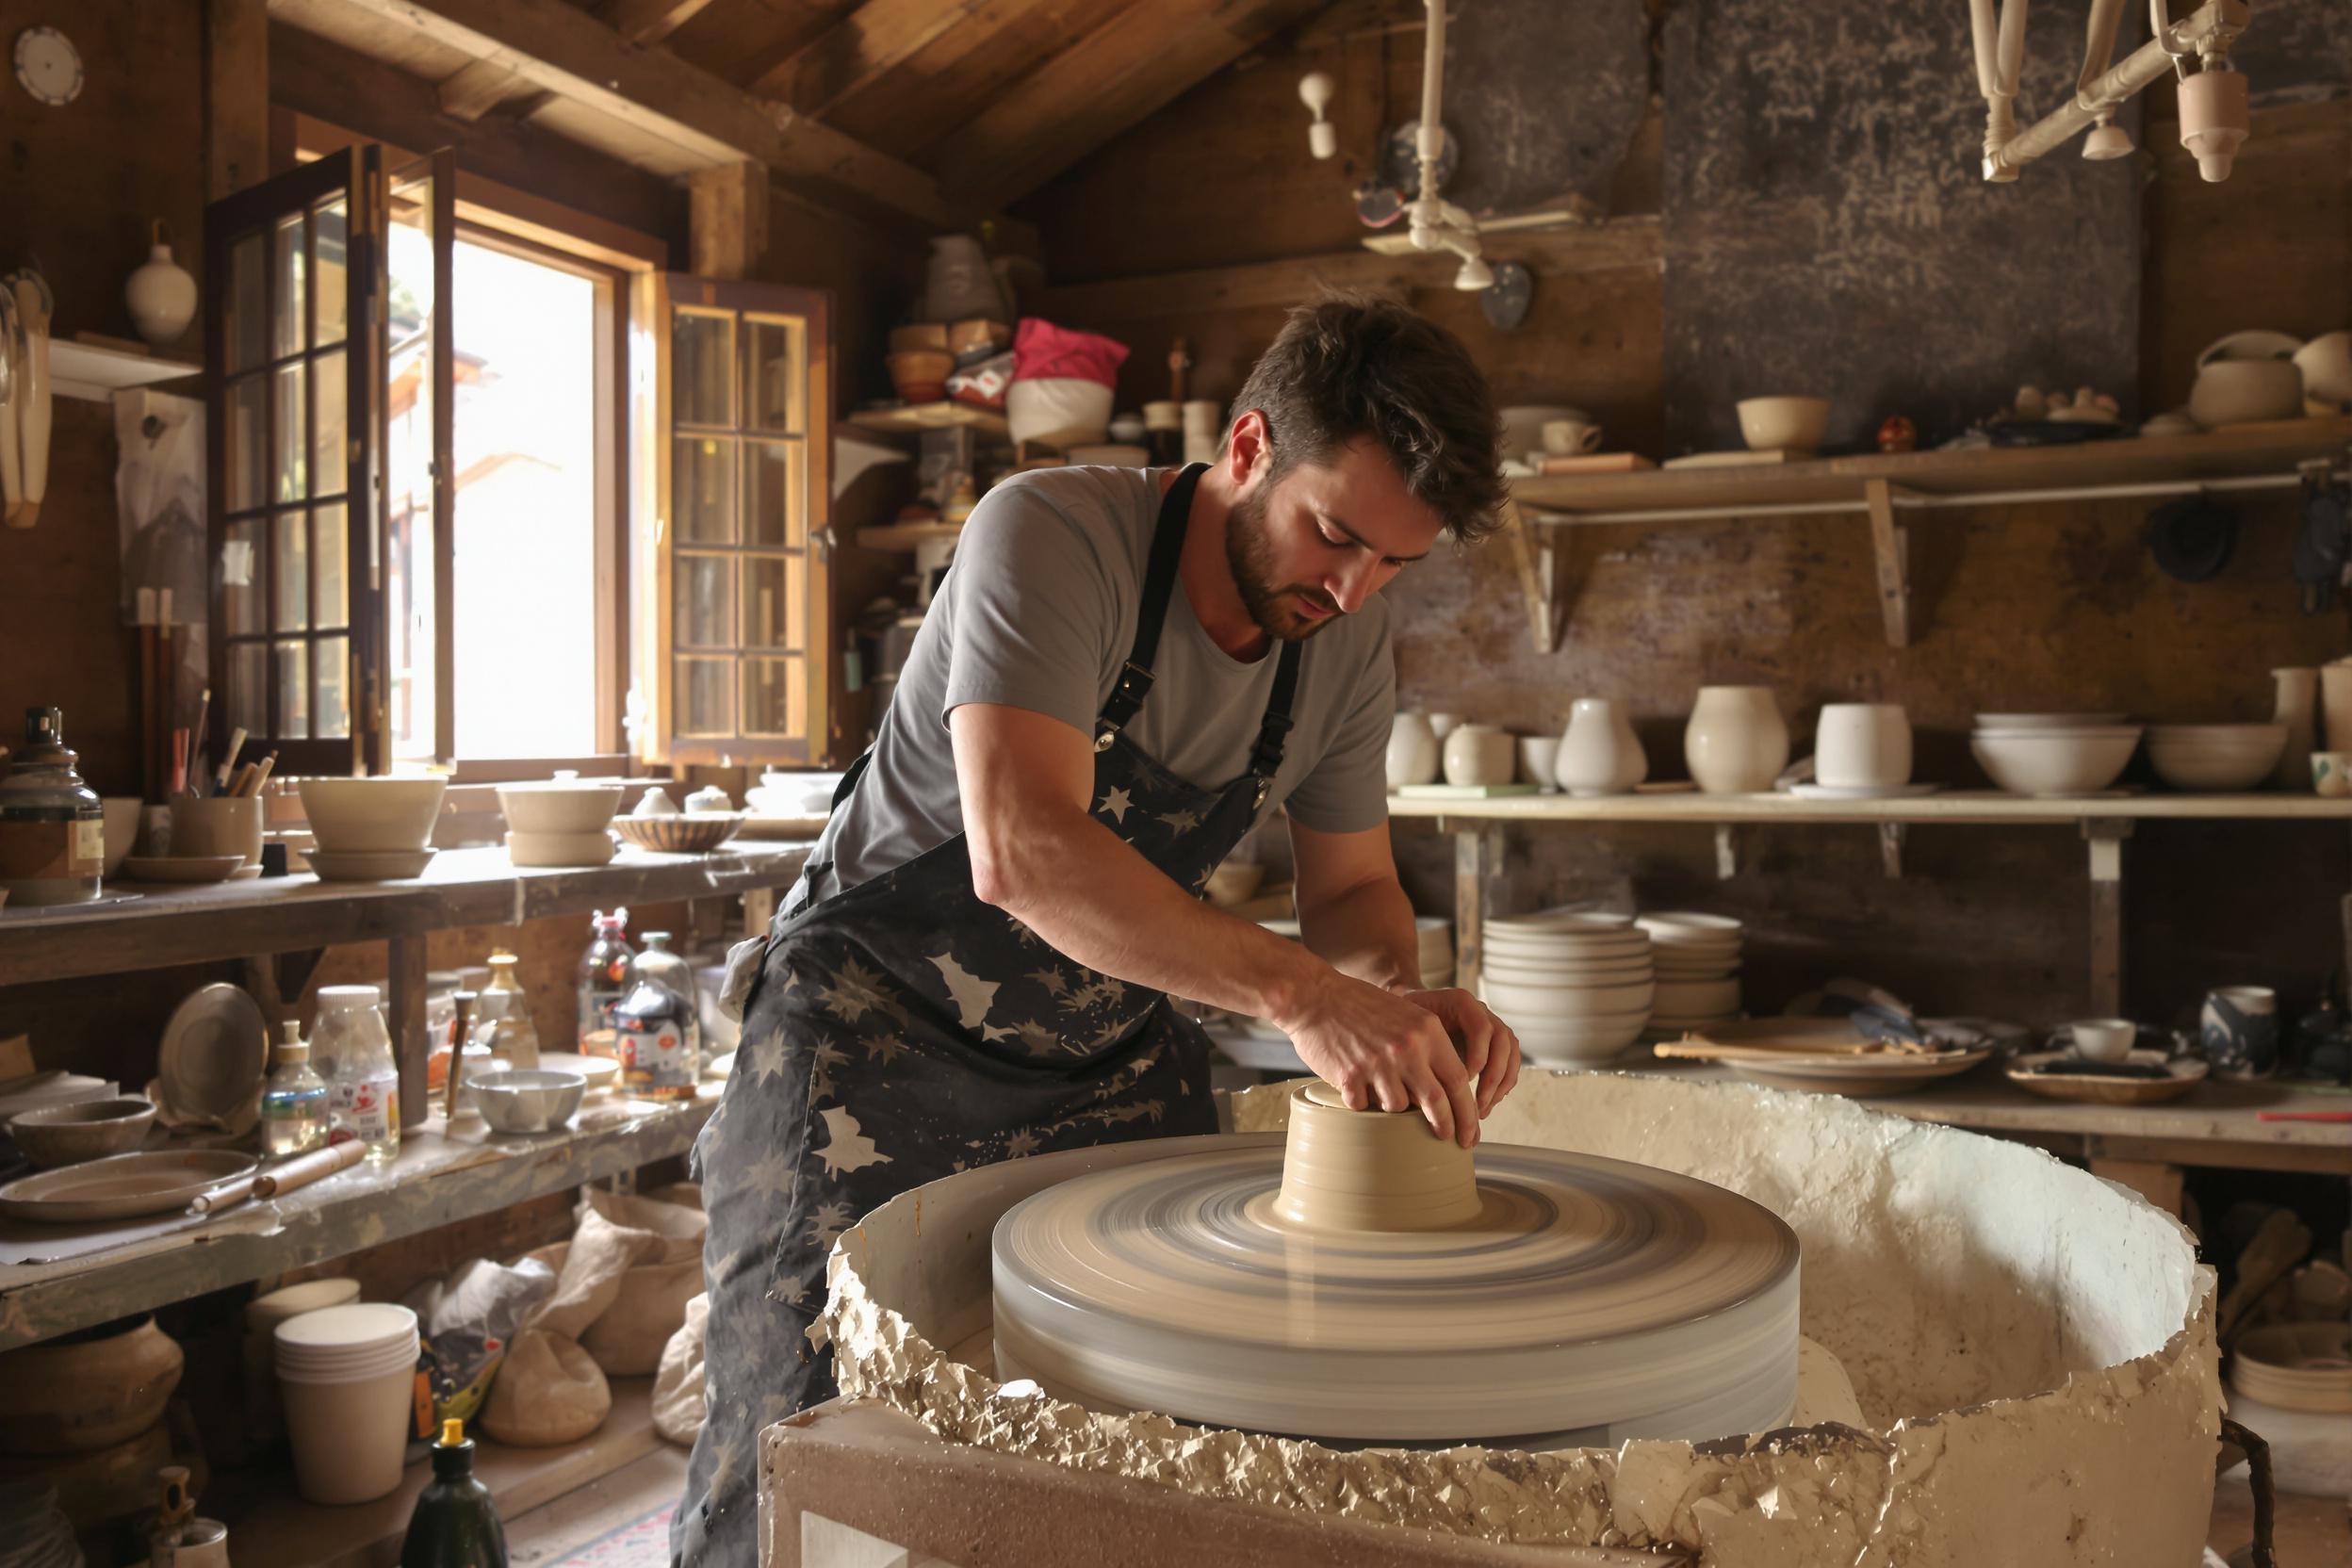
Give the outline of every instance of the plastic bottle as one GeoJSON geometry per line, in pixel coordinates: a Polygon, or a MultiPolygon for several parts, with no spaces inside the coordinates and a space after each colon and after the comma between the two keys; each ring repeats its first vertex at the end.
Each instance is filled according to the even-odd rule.
{"type": "Polygon", "coordinates": [[[375,986],[320,987],[311,1048],[318,1055],[318,1070],[327,1086],[335,1131],[365,1141],[369,1163],[386,1164],[399,1155],[400,1131],[399,1073],[380,1006],[380,992],[375,986]]]}
{"type": "Polygon", "coordinates": [[[662,1100],[691,1100],[696,1095],[701,1063],[688,1034],[696,1020],[693,1000],[652,976],[641,973],[629,994],[613,1008],[612,1016],[624,1089],[632,1096],[662,1100]]]}
{"type": "Polygon", "coordinates": [[[479,988],[475,1039],[519,1070],[533,1070],[539,1066],[540,1044],[529,1009],[529,997],[514,972],[520,959],[511,953],[497,953],[489,958],[489,984],[479,988]]]}
{"type": "Polygon", "coordinates": [[[637,953],[626,938],[628,913],[625,906],[609,913],[596,910],[592,923],[592,940],[579,964],[578,1008],[579,1049],[582,1054],[612,1056],[618,1053],[610,1034],[612,1024],[610,1009],[627,994],[630,985],[630,966],[637,953]]]}
{"type": "Polygon", "coordinates": [[[264,1154],[273,1157],[301,1153],[323,1146],[328,1140],[331,1124],[328,1086],[309,1063],[309,1047],[301,1039],[295,1021],[283,1023],[283,1039],[273,1048],[270,1070],[260,1105],[264,1154]]]}
{"type": "Polygon", "coordinates": [[[399,1560],[400,1568],[507,1568],[508,1557],[502,1524],[490,1491],[472,1474],[473,1443],[465,1437],[463,1420],[449,1419],[442,1422],[440,1437],[431,1449],[433,1478],[424,1487],[414,1509],[399,1560]]]}
{"type": "Polygon", "coordinates": [[[666,932],[648,931],[644,936],[645,946],[633,962],[633,975],[641,979],[653,979],[678,994],[687,1004],[684,1016],[684,1039],[699,1062],[702,1045],[696,1003],[697,989],[690,963],[668,948],[672,937],[666,932]]]}

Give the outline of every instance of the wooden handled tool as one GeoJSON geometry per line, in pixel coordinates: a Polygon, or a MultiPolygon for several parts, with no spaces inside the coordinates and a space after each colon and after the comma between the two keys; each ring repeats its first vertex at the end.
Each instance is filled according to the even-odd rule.
{"type": "Polygon", "coordinates": [[[204,1192],[189,1203],[190,1213],[214,1215],[251,1199],[267,1199],[291,1191],[355,1165],[365,1156],[367,1144],[354,1138],[308,1152],[204,1192]]]}

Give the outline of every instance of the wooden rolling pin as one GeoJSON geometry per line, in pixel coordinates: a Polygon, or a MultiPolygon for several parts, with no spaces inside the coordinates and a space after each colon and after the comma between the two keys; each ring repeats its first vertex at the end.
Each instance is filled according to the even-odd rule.
{"type": "Polygon", "coordinates": [[[189,1203],[191,1213],[215,1214],[251,1199],[267,1199],[286,1193],[356,1165],[365,1156],[367,1144],[354,1138],[308,1152],[203,1193],[189,1203]]]}

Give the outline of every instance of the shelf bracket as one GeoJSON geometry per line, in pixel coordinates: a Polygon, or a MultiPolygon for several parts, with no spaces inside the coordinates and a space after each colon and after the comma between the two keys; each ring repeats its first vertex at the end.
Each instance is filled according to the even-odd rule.
{"type": "Polygon", "coordinates": [[[1738,874],[1737,843],[1734,825],[1726,822],[1715,824],[1713,832],[1718,879],[1723,881],[1732,880],[1738,874]]]}
{"type": "Polygon", "coordinates": [[[2089,847],[2090,907],[2090,1004],[2096,1016],[2123,1017],[2124,955],[2122,907],[2122,844],[2134,829],[2132,820],[2096,818],[2083,821],[2081,831],[2089,847]]]}
{"type": "Polygon", "coordinates": [[[1545,538],[1540,540],[1514,500],[1505,500],[1501,512],[1503,529],[1530,617],[1535,648],[1541,653],[1554,652],[1559,644],[1555,547],[1545,538]]]}
{"type": "Polygon", "coordinates": [[[1876,825],[1884,874],[1887,878],[1900,880],[1903,875],[1903,851],[1907,835],[1907,824],[1888,822],[1876,825]]]}
{"type": "Polygon", "coordinates": [[[1887,642],[1892,648],[1908,648],[1911,641],[1911,592],[1908,528],[1894,517],[1895,490],[1886,480],[1873,478],[1865,481],[1865,494],[1875,562],[1879,596],[1887,642]]]}

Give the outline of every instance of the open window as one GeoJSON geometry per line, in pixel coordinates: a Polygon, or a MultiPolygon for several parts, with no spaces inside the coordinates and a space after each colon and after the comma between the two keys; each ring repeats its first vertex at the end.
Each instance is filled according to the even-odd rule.
{"type": "Polygon", "coordinates": [[[834,723],[829,621],[829,355],[826,297],[819,291],[670,274],[652,287],[656,449],[648,607],[654,630],[640,658],[641,750],[650,760],[678,764],[810,764],[830,755],[834,723]]]}

